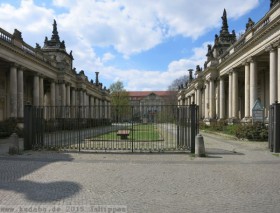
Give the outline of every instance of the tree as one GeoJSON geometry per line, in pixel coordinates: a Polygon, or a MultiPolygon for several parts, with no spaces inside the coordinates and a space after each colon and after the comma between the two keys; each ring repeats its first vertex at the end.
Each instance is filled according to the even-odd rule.
{"type": "Polygon", "coordinates": [[[167,101],[167,104],[174,105],[178,104],[177,103],[177,93],[174,91],[178,91],[179,86],[185,85],[186,83],[189,79],[190,78],[186,75],[182,76],[172,81],[172,82],[168,87],[168,91],[170,91],[170,94],[167,101]]]}
{"type": "Polygon", "coordinates": [[[110,85],[110,92],[112,108],[112,114],[114,118],[115,118],[117,122],[125,120],[127,120],[130,114],[129,112],[131,111],[129,103],[129,96],[128,92],[124,89],[123,83],[120,81],[118,81],[110,85]]]}
{"type": "Polygon", "coordinates": [[[182,76],[174,80],[173,81],[168,87],[168,90],[171,91],[177,91],[179,86],[184,85],[185,87],[185,83],[189,80],[189,77],[187,75],[183,75],[185,76],[182,76]]]}

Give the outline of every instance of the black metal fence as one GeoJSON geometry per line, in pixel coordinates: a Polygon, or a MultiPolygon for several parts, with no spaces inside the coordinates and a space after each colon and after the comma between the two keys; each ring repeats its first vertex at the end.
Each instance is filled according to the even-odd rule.
{"type": "Polygon", "coordinates": [[[274,152],[280,152],[280,105],[279,103],[275,103],[270,106],[269,117],[269,149],[274,152]]]}
{"type": "Polygon", "coordinates": [[[156,152],[165,151],[188,150],[194,152],[195,135],[199,132],[198,123],[198,106],[194,105],[186,106],[165,105],[125,106],[98,106],[90,107],[86,106],[64,107],[36,107],[28,105],[25,106],[24,125],[24,149],[31,149],[41,148],[50,149],[65,149],[105,151],[113,150],[140,151],[156,152]]]}

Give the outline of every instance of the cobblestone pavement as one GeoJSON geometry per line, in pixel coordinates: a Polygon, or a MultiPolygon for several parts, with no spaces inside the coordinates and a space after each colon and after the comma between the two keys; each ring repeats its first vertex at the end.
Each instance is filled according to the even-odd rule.
{"type": "MultiPolygon", "coordinates": [[[[25,152],[21,155],[17,156],[0,155],[0,212],[4,212],[7,207],[31,206],[87,207],[93,205],[122,205],[127,207],[127,212],[239,212],[280,212],[280,157],[270,152],[267,148],[267,143],[259,142],[236,141],[219,136],[204,134],[205,143],[207,154],[207,158],[196,158],[187,153],[135,154],[75,153],[39,152],[25,152]]],[[[68,208],[69,212],[110,212],[100,209],[95,211],[83,208],[74,209],[68,208]]]]}

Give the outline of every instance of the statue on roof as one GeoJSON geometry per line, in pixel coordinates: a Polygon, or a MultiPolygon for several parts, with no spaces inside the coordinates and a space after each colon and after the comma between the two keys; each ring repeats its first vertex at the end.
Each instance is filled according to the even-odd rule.
{"type": "Polygon", "coordinates": [[[60,45],[60,48],[65,49],[65,41],[63,40],[60,45]]]}
{"type": "Polygon", "coordinates": [[[55,19],[54,18],[53,28],[51,40],[58,41],[59,42],[60,41],[57,29],[57,24],[55,19]]]}
{"type": "Polygon", "coordinates": [[[278,4],[279,0],[270,0],[270,8],[271,8],[275,5],[276,5],[277,2],[278,4]]]}
{"type": "Polygon", "coordinates": [[[247,23],[246,26],[246,31],[251,29],[255,23],[254,20],[253,22],[251,18],[249,18],[247,23]]]}
{"type": "Polygon", "coordinates": [[[188,72],[189,70],[189,80],[192,81],[193,79],[193,69],[189,69],[188,72]]]}
{"type": "Polygon", "coordinates": [[[213,57],[212,45],[210,44],[207,45],[208,49],[206,56],[210,58],[214,58],[213,57]]]}
{"type": "Polygon", "coordinates": [[[227,16],[226,9],[224,9],[223,16],[221,17],[222,21],[222,28],[220,32],[222,34],[228,34],[228,29],[227,16]]]}

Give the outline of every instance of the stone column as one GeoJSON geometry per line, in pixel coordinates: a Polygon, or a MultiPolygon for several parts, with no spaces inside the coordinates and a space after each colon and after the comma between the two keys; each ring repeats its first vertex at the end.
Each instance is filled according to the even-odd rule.
{"type": "Polygon", "coordinates": [[[245,102],[244,100],[245,104],[245,118],[249,118],[250,116],[250,65],[247,61],[245,64],[245,102]]]}
{"type": "Polygon", "coordinates": [[[71,105],[71,90],[69,89],[71,89],[69,84],[67,84],[66,87],[66,105],[69,106],[71,105]]]}
{"type": "Polygon", "coordinates": [[[208,81],[206,81],[205,84],[205,102],[204,100],[205,105],[204,118],[207,119],[209,118],[209,114],[208,110],[209,104],[209,88],[208,90],[209,86],[208,81]]]}
{"type": "Polygon", "coordinates": [[[100,118],[100,113],[99,115],[100,109],[100,105],[99,100],[97,97],[95,102],[97,103],[95,103],[96,105],[95,104],[96,110],[96,118],[100,118]]]}
{"type": "Polygon", "coordinates": [[[250,117],[252,117],[252,109],[257,98],[257,69],[255,60],[252,59],[250,62],[250,117]]]}
{"type": "Polygon", "coordinates": [[[269,90],[270,97],[269,101],[270,105],[274,103],[277,99],[277,57],[276,50],[275,48],[271,48],[270,51],[270,62],[269,79],[270,79],[269,90]]]}
{"type": "Polygon", "coordinates": [[[111,102],[108,102],[108,118],[111,119],[112,119],[111,112],[111,102]]]}
{"type": "Polygon", "coordinates": [[[88,97],[86,91],[84,91],[84,108],[85,118],[89,117],[88,116],[88,97]]]}
{"type": "Polygon", "coordinates": [[[24,87],[23,72],[23,68],[21,68],[18,70],[17,77],[17,92],[18,96],[17,100],[18,104],[18,116],[19,118],[23,118],[24,116],[24,87]]]}
{"type": "Polygon", "coordinates": [[[219,92],[219,86],[217,81],[217,85],[215,87],[215,100],[216,112],[215,110],[216,114],[216,119],[220,118],[219,117],[220,108],[219,101],[220,101],[219,96],[220,95],[219,92]]]}
{"type": "Polygon", "coordinates": [[[44,79],[43,77],[39,77],[39,104],[40,106],[44,106],[44,79]]]}
{"type": "Polygon", "coordinates": [[[17,92],[17,77],[18,79],[17,73],[17,69],[15,65],[12,65],[10,68],[10,117],[17,118],[17,101],[18,97],[17,92]]]}
{"type": "Polygon", "coordinates": [[[90,107],[91,111],[90,109],[91,113],[91,118],[94,118],[94,113],[95,115],[94,108],[95,110],[94,105],[95,105],[94,102],[94,97],[92,96],[90,96],[90,107]]]}
{"type": "Polygon", "coordinates": [[[54,81],[52,79],[50,86],[50,94],[51,98],[50,103],[52,116],[51,114],[52,119],[53,118],[55,118],[55,114],[56,98],[56,86],[54,81]]]}
{"type": "Polygon", "coordinates": [[[219,100],[220,98],[219,103],[220,107],[219,114],[219,119],[224,119],[225,117],[225,86],[224,79],[225,78],[221,77],[219,83],[219,88],[220,86],[219,91],[220,95],[219,100]]]}
{"type": "Polygon", "coordinates": [[[197,88],[196,93],[196,103],[199,107],[199,119],[202,117],[202,113],[201,115],[202,111],[201,96],[201,92],[200,88],[197,88]]]}
{"type": "Polygon", "coordinates": [[[71,104],[72,108],[74,106],[76,106],[76,92],[75,88],[72,88],[71,93],[71,104]]]}
{"type": "Polygon", "coordinates": [[[60,89],[60,85],[57,83],[55,83],[55,98],[56,104],[54,105],[59,106],[61,106],[61,102],[60,89]]]}
{"type": "Polygon", "coordinates": [[[238,88],[239,90],[238,85],[238,74],[237,70],[233,70],[232,77],[232,117],[236,119],[238,119],[238,88]]]}
{"type": "Polygon", "coordinates": [[[209,100],[210,98],[209,103],[210,118],[212,119],[215,119],[215,113],[216,115],[215,110],[215,88],[214,79],[210,79],[209,86],[209,97],[210,95],[209,100]]]}
{"type": "Polygon", "coordinates": [[[61,104],[62,106],[66,106],[66,87],[65,82],[62,82],[61,85],[61,104]]]}
{"type": "Polygon", "coordinates": [[[35,106],[39,106],[40,102],[39,101],[39,90],[40,92],[39,83],[39,76],[36,74],[35,74],[33,82],[33,105],[35,106]]]}
{"type": "Polygon", "coordinates": [[[71,118],[76,118],[76,113],[75,113],[77,109],[76,104],[76,92],[75,88],[72,88],[71,91],[71,118]]]}
{"type": "Polygon", "coordinates": [[[229,99],[228,104],[228,118],[232,118],[232,72],[229,72],[229,79],[228,88],[229,86],[228,91],[229,95],[228,96],[228,101],[229,99]]]}
{"type": "Polygon", "coordinates": [[[194,102],[194,95],[193,93],[190,97],[190,104],[193,104],[194,102]]]}
{"type": "Polygon", "coordinates": [[[50,104],[53,108],[56,104],[56,89],[55,82],[53,81],[51,81],[50,89],[51,101],[50,99],[50,104]]]}

